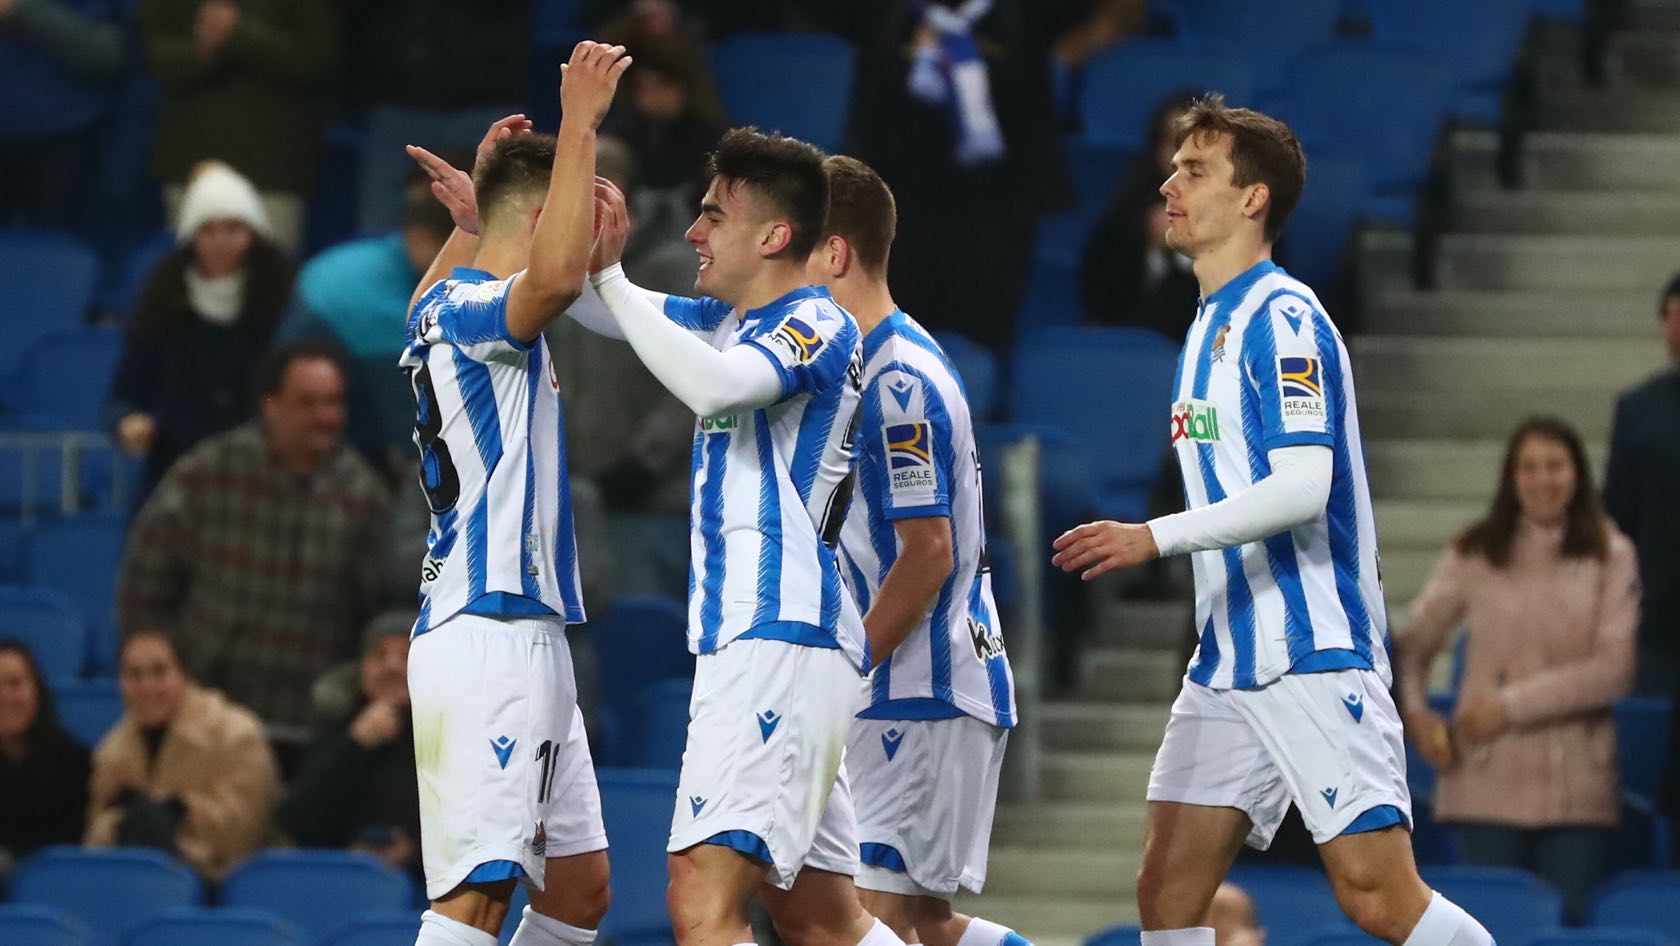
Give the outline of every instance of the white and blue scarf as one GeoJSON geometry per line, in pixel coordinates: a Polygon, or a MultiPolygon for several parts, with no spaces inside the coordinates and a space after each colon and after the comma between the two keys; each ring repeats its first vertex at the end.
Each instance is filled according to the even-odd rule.
{"type": "Polygon", "coordinates": [[[914,97],[931,105],[944,104],[957,137],[954,158],[959,165],[970,166],[994,162],[1004,157],[1005,145],[992,102],[988,71],[974,38],[973,26],[990,12],[994,0],[970,0],[954,8],[926,2],[921,3],[922,25],[934,32],[938,42],[917,47],[908,81],[908,91],[914,97]]]}

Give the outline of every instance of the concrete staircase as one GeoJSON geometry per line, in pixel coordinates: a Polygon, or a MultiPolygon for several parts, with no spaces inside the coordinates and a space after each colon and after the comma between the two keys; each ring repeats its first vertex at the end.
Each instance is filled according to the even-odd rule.
{"type": "MultiPolygon", "coordinates": [[[[1580,81],[1572,34],[1555,29],[1541,38],[1542,127],[1522,145],[1522,187],[1506,191],[1496,179],[1497,138],[1488,132],[1456,131],[1451,140],[1452,225],[1439,244],[1434,290],[1418,291],[1409,281],[1410,236],[1370,233],[1362,245],[1368,316],[1365,333],[1351,340],[1392,620],[1399,622],[1449,538],[1484,509],[1496,483],[1504,438],[1522,417],[1541,412],[1560,415],[1581,429],[1601,474],[1616,393],[1665,363],[1654,314],[1658,295],[1680,260],[1680,0],[1642,0],[1625,30],[1613,37],[1609,87],[1589,90],[1580,81]]],[[[1141,851],[1148,770],[1183,669],[1180,653],[1190,623],[1189,604],[1103,601],[1083,687],[1074,700],[1044,705],[1044,798],[998,810],[986,895],[959,899],[959,908],[1010,925],[1041,944],[1071,946],[1107,924],[1135,919],[1135,876],[1141,851]]]]}

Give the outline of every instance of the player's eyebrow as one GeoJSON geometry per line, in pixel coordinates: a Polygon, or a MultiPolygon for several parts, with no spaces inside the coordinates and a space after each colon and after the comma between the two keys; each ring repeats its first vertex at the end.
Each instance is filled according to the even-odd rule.
{"type": "Polygon", "coordinates": [[[724,211],[720,203],[708,200],[703,200],[700,209],[703,214],[714,214],[720,217],[724,215],[724,211]]]}
{"type": "Polygon", "coordinates": [[[1195,158],[1185,158],[1174,161],[1175,165],[1187,169],[1200,169],[1204,167],[1204,163],[1201,159],[1195,158]]]}

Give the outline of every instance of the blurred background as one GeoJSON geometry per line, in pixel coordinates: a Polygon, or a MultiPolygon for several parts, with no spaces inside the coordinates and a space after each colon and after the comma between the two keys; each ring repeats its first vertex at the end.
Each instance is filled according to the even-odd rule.
{"type": "MultiPolygon", "coordinates": [[[[418,143],[465,167],[488,123],[514,111],[556,127],[558,66],[581,37],[626,43],[636,59],[603,130],[599,170],[626,189],[636,225],[625,268],[643,286],[689,292],[696,263],[682,236],[696,209],[704,157],[727,126],[752,123],[868,160],[896,191],[901,219],[890,279],[900,305],[935,332],[960,369],[981,428],[999,602],[1022,696],[983,896],[958,903],[1044,944],[1132,945],[1147,774],[1194,636],[1188,567],[1170,561],[1085,588],[1048,568],[1049,538],[1095,516],[1135,521],[1182,507],[1164,436],[1174,364],[1198,294],[1188,263],[1165,247],[1159,193],[1174,146],[1164,130],[1185,102],[1211,90],[1289,121],[1306,146],[1309,181],[1276,255],[1321,296],[1352,350],[1404,714],[1423,740],[1409,762],[1423,875],[1513,946],[1652,946],[1680,941],[1673,700],[1680,674],[1680,3],[1670,0],[479,0],[0,0],[0,598],[0,941],[10,944],[411,944],[416,926],[417,816],[404,661],[427,519],[415,475],[412,392],[396,367],[409,292],[452,227],[401,148],[418,143]],[[1563,497],[1606,528],[1607,545],[1584,552],[1554,534],[1530,470],[1553,454],[1563,497]],[[1478,523],[1491,541],[1469,552],[1456,540],[1478,523]],[[1485,738],[1459,743],[1470,715],[1485,738]]],[[[572,630],[616,867],[605,942],[668,942],[663,847],[686,725],[691,660],[683,646],[691,419],[623,347],[564,321],[549,332],[565,401],[590,623],[572,630]]],[[[1220,929],[1220,945],[1354,946],[1299,823],[1232,875],[1253,901],[1220,929]]]]}

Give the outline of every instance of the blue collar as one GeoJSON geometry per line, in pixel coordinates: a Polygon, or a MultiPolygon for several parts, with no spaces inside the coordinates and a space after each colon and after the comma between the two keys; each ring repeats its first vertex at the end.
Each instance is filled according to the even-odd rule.
{"type": "Polygon", "coordinates": [[[895,307],[894,311],[870,331],[863,339],[862,345],[867,361],[893,334],[902,334],[909,317],[899,308],[895,307]]]}
{"type": "Polygon", "coordinates": [[[470,267],[454,267],[449,278],[456,282],[479,283],[496,280],[498,277],[487,271],[470,267]]]}
{"type": "Polygon", "coordinates": [[[1225,284],[1201,301],[1203,307],[1216,304],[1222,306],[1239,301],[1259,279],[1272,273],[1283,271],[1272,260],[1266,259],[1257,263],[1225,284]]]}
{"type": "Polygon", "coordinates": [[[793,290],[762,306],[742,313],[741,317],[742,323],[766,317],[776,317],[799,302],[812,298],[831,299],[831,294],[825,286],[805,286],[793,290]]]}

